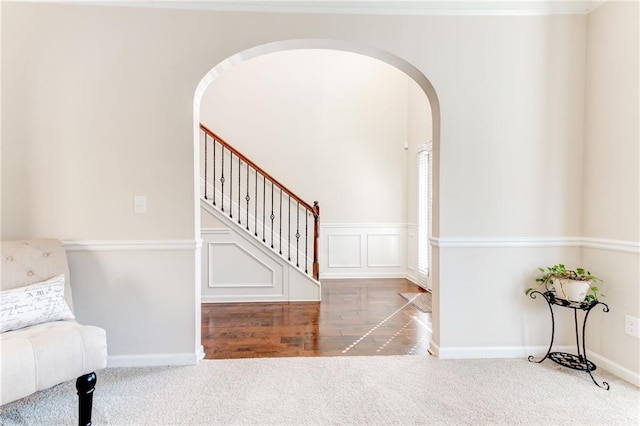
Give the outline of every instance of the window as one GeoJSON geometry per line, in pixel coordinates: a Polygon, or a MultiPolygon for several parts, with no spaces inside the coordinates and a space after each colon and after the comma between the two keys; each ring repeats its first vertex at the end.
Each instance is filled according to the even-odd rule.
{"type": "Polygon", "coordinates": [[[418,254],[418,283],[422,286],[429,289],[431,288],[431,276],[430,272],[431,260],[431,250],[429,240],[431,233],[432,185],[432,143],[430,142],[421,146],[418,152],[418,254]]]}

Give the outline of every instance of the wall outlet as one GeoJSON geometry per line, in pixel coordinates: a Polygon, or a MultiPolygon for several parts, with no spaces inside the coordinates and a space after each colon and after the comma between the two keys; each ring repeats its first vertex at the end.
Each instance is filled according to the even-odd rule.
{"type": "Polygon", "coordinates": [[[625,334],[638,338],[640,338],[640,319],[629,315],[625,315],[625,334]]]}

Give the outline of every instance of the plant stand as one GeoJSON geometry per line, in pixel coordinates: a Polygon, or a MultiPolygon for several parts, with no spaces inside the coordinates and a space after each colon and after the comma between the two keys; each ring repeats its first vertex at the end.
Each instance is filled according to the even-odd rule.
{"type": "Polygon", "coordinates": [[[571,302],[567,300],[556,298],[554,293],[549,291],[543,293],[538,291],[533,291],[529,294],[532,299],[536,299],[536,294],[543,296],[549,306],[552,323],[551,341],[547,352],[542,359],[536,361],[534,356],[529,356],[528,361],[533,362],[540,363],[549,358],[558,364],[575,370],[586,371],[596,385],[607,390],[610,388],[609,384],[603,381],[601,386],[592,375],[592,371],[596,371],[596,365],[587,359],[585,344],[585,332],[588,316],[592,309],[598,305],[603,305],[603,312],[609,312],[608,305],[600,301],[580,302],[571,302]],[[555,328],[555,322],[553,309],[553,305],[573,309],[574,313],[574,320],[576,337],[577,355],[563,352],[551,352],[554,340],[555,328]],[[582,339],[580,344],[578,320],[577,310],[581,310],[586,312],[582,324],[581,331],[582,339]]]}

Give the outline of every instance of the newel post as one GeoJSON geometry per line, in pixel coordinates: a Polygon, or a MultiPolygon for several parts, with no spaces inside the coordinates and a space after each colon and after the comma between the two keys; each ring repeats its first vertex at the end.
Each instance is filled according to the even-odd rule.
{"type": "Polygon", "coordinates": [[[314,223],[314,227],[313,262],[313,275],[314,279],[319,280],[319,273],[318,250],[319,231],[320,213],[320,209],[318,201],[314,201],[313,208],[314,223]]]}

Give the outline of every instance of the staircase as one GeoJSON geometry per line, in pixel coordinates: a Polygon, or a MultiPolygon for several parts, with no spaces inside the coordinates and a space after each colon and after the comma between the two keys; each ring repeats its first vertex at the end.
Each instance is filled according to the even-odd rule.
{"type": "Polygon", "coordinates": [[[316,301],[320,300],[319,264],[318,259],[319,218],[320,211],[318,202],[307,203],[268,173],[201,123],[201,200],[202,224],[213,222],[214,226],[204,226],[202,230],[203,246],[203,275],[202,302],[316,301]]]}

